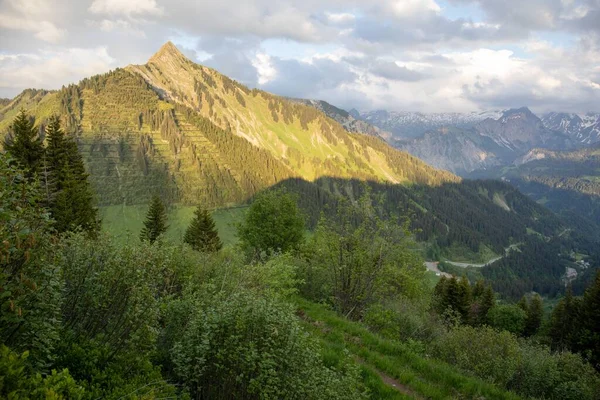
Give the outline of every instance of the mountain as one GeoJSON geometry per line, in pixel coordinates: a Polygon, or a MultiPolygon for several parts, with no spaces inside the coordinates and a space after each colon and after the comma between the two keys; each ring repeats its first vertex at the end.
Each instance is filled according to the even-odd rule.
{"type": "Polygon", "coordinates": [[[495,170],[486,171],[477,176],[483,177],[500,178],[510,183],[535,200],[561,215],[578,224],[580,230],[585,231],[592,235],[597,235],[600,230],[600,142],[589,147],[573,151],[553,151],[545,149],[534,149],[515,161],[516,165],[495,170]]]}
{"type": "Polygon", "coordinates": [[[353,115],[355,118],[359,118],[379,128],[392,133],[393,139],[398,140],[410,139],[420,137],[427,132],[442,127],[469,128],[479,122],[489,118],[498,118],[502,113],[495,111],[486,112],[460,113],[431,113],[409,112],[399,112],[379,110],[362,113],[354,110],[353,115]]]}
{"type": "Polygon", "coordinates": [[[600,113],[588,113],[580,116],[580,115],[569,113],[563,113],[551,112],[543,115],[541,120],[546,128],[559,132],[569,136],[574,140],[586,144],[592,144],[600,141],[600,113]]]}
{"type": "Polygon", "coordinates": [[[41,123],[53,113],[60,114],[68,130],[77,136],[101,205],[146,203],[152,194],[159,193],[168,201],[189,204],[201,203],[209,207],[237,204],[246,200],[255,193],[287,178],[301,178],[311,181],[323,176],[401,183],[436,184],[459,181],[456,176],[433,168],[406,153],[393,149],[378,137],[350,133],[339,124],[316,109],[258,90],[251,90],[212,69],[191,62],[171,43],[167,43],[143,65],[132,65],[105,74],[92,77],[58,91],[26,90],[1,109],[0,132],[5,130],[22,106],[31,111],[41,123]]]}
{"type": "Polygon", "coordinates": [[[552,149],[574,149],[579,143],[567,135],[547,128],[538,117],[525,107],[504,111],[497,120],[489,117],[472,125],[468,128],[449,126],[433,129],[426,132],[420,137],[407,140],[396,140],[391,143],[396,147],[405,150],[438,168],[445,169],[464,176],[474,171],[499,166],[512,164],[514,160],[536,147],[542,147],[552,149]]]}
{"type": "Polygon", "coordinates": [[[356,110],[352,113],[346,111],[321,100],[291,99],[291,100],[317,109],[343,126],[344,128],[350,132],[358,133],[380,137],[386,140],[392,139],[392,134],[377,127],[361,119],[356,110]]]}

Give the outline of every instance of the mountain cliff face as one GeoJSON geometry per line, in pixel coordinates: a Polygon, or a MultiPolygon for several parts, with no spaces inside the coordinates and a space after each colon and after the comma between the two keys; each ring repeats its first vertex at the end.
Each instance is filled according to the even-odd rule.
{"type": "Polygon", "coordinates": [[[157,193],[172,201],[190,204],[201,203],[209,207],[236,204],[244,201],[258,191],[289,178],[301,178],[311,181],[324,176],[396,183],[438,184],[459,181],[456,176],[433,168],[406,153],[393,149],[380,138],[347,132],[341,125],[318,110],[259,90],[251,90],[212,69],[191,62],[170,43],[166,43],[145,65],[133,65],[102,75],[92,77],[58,91],[25,91],[1,110],[0,130],[4,132],[20,108],[25,107],[42,123],[52,114],[59,114],[69,132],[76,135],[101,204],[146,203],[152,194],[157,193]]]}
{"type": "Polygon", "coordinates": [[[600,141],[600,113],[589,113],[582,115],[552,112],[542,116],[542,122],[546,128],[565,134],[574,140],[583,144],[592,144],[600,141]]]}

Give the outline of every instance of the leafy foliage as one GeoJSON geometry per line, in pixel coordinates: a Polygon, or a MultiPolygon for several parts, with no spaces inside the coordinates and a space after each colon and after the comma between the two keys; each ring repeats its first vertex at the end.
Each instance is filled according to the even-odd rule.
{"type": "Polygon", "coordinates": [[[268,191],[257,196],[248,210],[244,222],[239,226],[238,235],[243,246],[258,255],[262,252],[269,254],[276,252],[285,252],[297,249],[304,239],[304,219],[299,210],[296,203],[290,194],[278,191],[268,191]]]}

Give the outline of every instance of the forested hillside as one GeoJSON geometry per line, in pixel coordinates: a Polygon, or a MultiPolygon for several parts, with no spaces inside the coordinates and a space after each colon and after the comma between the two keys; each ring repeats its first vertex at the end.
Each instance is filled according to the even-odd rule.
{"type": "Polygon", "coordinates": [[[600,148],[597,144],[587,148],[569,152],[554,151],[543,149],[534,149],[524,156],[513,166],[495,170],[490,170],[476,175],[504,179],[535,200],[573,223],[579,231],[589,236],[598,236],[600,224],[600,148]]]}
{"type": "Polygon", "coordinates": [[[146,65],[129,67],[87,79],[58,91],[26,90],[1,110],[0,131],[5,132],[18,110],[23,107],[36,117],[41,128],[52,113],[59,114],[68,131],[76,136],[88,168],[100,204],[145,204],[153,194],[158,193],[170,202],[192,204],[199,201],[210,207],[229,205],[245,201],[256,192],[288,178],[295,177],[311,180],[324,176],[402,183],[436,184],[459,181],[454,175],[434,169],[406,153],[392,149],[379,138],[349,133],[339,124],[314,108],[257,90],[251,90],[211,69],[195,64],[183,56],[171,43],[167,43],[146,65]]]}

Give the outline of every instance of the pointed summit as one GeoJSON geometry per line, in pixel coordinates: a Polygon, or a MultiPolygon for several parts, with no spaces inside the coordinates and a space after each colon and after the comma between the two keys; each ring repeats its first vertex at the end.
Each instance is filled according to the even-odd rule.
{"type": "Polygon", "coordinates": [[[187,61],[188,60],[174,44],[171,41],[167,41],[148,61],[148,63],[155,62],[181,61],[183,60],[187,61]]]}

